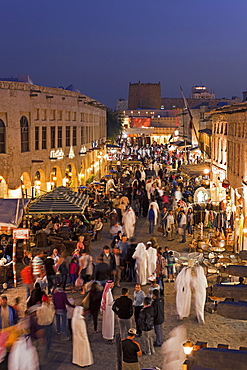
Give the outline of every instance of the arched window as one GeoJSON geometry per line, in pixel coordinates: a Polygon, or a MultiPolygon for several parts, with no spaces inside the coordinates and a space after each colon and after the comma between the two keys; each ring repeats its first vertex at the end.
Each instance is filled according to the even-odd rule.
{"type": "Polygon", "coordinates": [[[22,116],[20,120],[21,138],[21,152],[28,152],[29,150],[29,130],[28,121],[26,117],[24,116],[22,116]]]}
{"type": "Polygon", "coordinates": [[[0,153],[5,153],[6,151],[6,135],[5,126],[4,122],[0,119],[0,153]]]}

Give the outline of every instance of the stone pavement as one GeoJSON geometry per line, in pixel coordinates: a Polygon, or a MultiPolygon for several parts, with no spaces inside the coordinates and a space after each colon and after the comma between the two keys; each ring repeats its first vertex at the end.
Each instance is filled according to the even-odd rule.
{"type": "MultiPolygon", "coordinates": [[[[165,341],[171,329],[182,324],[187,328],[188,336],[195,344],[196,340],[209,342],[209,346],[215,346],[219,343],[229,344],[231,348],[239,348],[239,346],[247,346],[247,322],[239,321],[224,318],[214,314],[205,313],[205,325],[199,325],[196,319],[194,308],[192,307],[190,316],[182,321],[177,321],[174,283],[165,283],[165,321],[163,325],[163,336],[165,341]]],[[[116,369],[116,346],[108,344],[101,336],[101,317],[99,317],[98,333],[94,335],[92,322],[87,317],[87,324],[88,334],[94,359],[94,364],[89,368],[93,370],[99,370],[103,369],[112,370],[116,369]]],[[[71,341],[62,342],[54,330],[51,349],[48,357],[41,367],[42,370],[56,370],[75,369],[79,367],[71,363],[72,353],[72,345],[71,341]]],[[[172,249],[182,252],[188,252],[188,243],[179,243],[181,237],[176,235],[174,241],[168,241],[160,233],[155,230],[154,235],[157,239],[159,245],[163,247],[167,246],[172,249]]],[[[143,356],[140,360],[141,368],[147,368],[156,366],[161,368],[162,364],[162,359],[161,348],[157,348],[156,353],[152,356],[143,356]]],[[[136,242],[147,242],[150,238],[148,231],[148,221],[141,217],[137,221],[137,226],[135,236],[136,242]]],[[[92,254],[94,258],[100,253],[104,245],[110,244],[109,223],[106,223],[102,233],[102,241],[97,241],[92,243],[92,254]]],[[[10,305],[13,303],[14,297],[18,296],[23,297],[21,306],[24,310],[24,289],[20,286],[15,289],[9,289],[6,293],[9,298],[10,305]]],[[[133,298],[134,283],[128,283],[122,282],[120,287],[128,287],[130,290],[129,298],[133,298]]],[[[82,302],[80,293],[72,293],[68,291],[68,297],[73,297],[78,305],[82,302]]],[[[121,288],[114,288],[113,294],[116,299],[121,293],[121,288]]],[[[119,332],[118,324],[116,319],[115,326],[115,333],[119,332]]],[[[142,290],[147,291],[149,286],[145,286],[142,290]]],[[[137,338],[142,345],[141,339],[137,338]]]]}

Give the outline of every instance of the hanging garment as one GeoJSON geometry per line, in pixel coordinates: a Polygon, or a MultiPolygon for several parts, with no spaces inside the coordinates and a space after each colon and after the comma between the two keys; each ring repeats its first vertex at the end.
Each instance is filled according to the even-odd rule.
{"type": "Polygon", "coordinates": [[[205,216],[204,223],[204,227],[208,227],[209,221],[209,211],[205,209],[205,216]]]}

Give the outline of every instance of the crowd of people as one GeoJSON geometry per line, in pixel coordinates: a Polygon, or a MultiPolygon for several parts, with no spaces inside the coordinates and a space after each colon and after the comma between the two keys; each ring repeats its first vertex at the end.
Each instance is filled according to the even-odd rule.
{"type": "MultiPolygon", "coordinates": [[[[85,319],[88,315],[92,316],[94,333],[98,333],[98,316],[102,313],[102,336],[109,344],[113,343],[116,331],[114,314],[117,318],[122,344],[124,370],[139,369],[138,358],[141,354],[150,355],[155,354],[155,347],[159,347],[163,344],[162,326],[164,319],[164,282],[174,282],[176,275],[174,253],[169,247],[159,247],[156,239],[153,235],[156,230],[161,232],[165,243],[173,240],[177,232],[181,237],[181,243],[185,243],[187,237],[193,234],[192,228],[194,221],[193,206],[187,203],[193,192],[183,181],[182,177],[173,171],[174,163],[178,166],[179,157],[168,153],[163,149],[159,151],[154,147],[143,160],[140,166],[126,168],[112,176],[105,178],[101,185],[94,189],[92,196],[92,204],[102,201],[111,208],[108,218],[110,224],[108,228],[111,241],[103,247],[95,260],[91,252],[90,242],[100,237],[100,232],[103,228],[102,219],[93,213],[92,208],[88,208],[82,217],[68,216],[64,218],[57,216],[33,221],[32,230],[36,239],[36,251],[34,257],[30,251],[23,260],[24,266],[20,274],[22,282],[26,289],[27,307],[24,318],[18,319],[18,303],[15,308],[7,305],[7,297],[2,295],[0,317],[2,335],[8,333],[8,328],[14,326],[20,334],[20,327],[24,328],[22,334],[29,326],[32,340],[44,339],[44,359],[48,355],[52,341],[53,321],[57,332],[63,341],[72,339],[73,345],[72,362],[80,366],[90,366],[94,361],[87,334],[85,319]],[[149,240],[146,244],[135,240],[135,229],[138,218],[147,217],[149,240]],[[82,305],[76,307],[74,299],[67,297],[66,288],[72,293],[82,293],[82,305]],[[129,289],[123,285],[128,282],[135,284],[133,299],[129,298],[129,289]],[[115,299],[113,295],[113,287],[122,287],[120,298],[115,299]],[[142,337],[142,350],[135,338],[142,337]],[[73,249],[59,247],[66,242],[73,249]],[[54,248],[54,237],[61,238],[54,248]],[[148,289],[146,294],[142,288],[148,284],[148,289]],[[51,235],[52,242],[48,241],[51,235]]],[[[31,343],[34,364],[38,361],[31,343]]],[[[8,356],[13,360],[13,353],[8,356]]]]}

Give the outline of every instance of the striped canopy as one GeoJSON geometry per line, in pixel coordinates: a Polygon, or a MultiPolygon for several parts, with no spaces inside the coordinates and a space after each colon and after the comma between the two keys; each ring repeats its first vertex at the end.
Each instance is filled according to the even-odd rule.
{"type": "Polygon", "coordinates": [[[28,213],[31,214],[79,214],[83,213],[87,204],[89,199],[88,195],[78,193],[73,191],[69,188],[63,187],[59,187],[35,200],[30,204],[28,213]]]}

